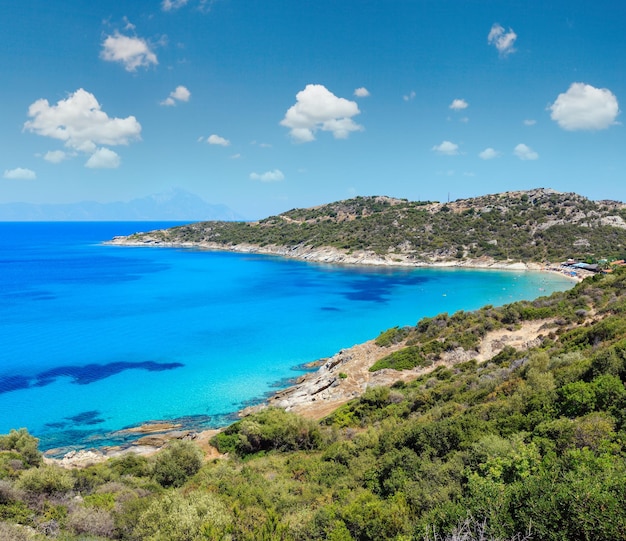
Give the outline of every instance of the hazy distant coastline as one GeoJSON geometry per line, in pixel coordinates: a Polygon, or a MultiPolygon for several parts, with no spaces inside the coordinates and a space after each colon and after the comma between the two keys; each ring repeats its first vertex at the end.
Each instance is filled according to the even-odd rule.
{"type": "Polygon", "coordinates": [[[59,204],[8,203],[0,204],[0,221],[185,221],[212,220],[231,221],[244,219],[241,215],[225,205],[208,203],[197,195],[178,188],[124,202],[116,202],[102,203],[93,201],[59,204]]]}

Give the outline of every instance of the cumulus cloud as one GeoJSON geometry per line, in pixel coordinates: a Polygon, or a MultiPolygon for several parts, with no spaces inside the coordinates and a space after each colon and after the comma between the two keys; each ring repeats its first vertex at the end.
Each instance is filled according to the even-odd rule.
{"type": "Polygon", "coordinates": [[[113,169],[118,168],[121,162],[120,156],[112,150],[105,148],[99,148],[92,154],[85,164],[86,167],[94,169],[102,169],[100,168],[113,169]]]}
{"type": "Polygon", "coordinates": [[[59,150],[49,151],[43,156],[43,159],[51,163],[59,163],[68,158],[68,156],[66,152],[59,150]]]}
{"type": "Polygon", "coordinates": [[[24,124],[24,129],[39,135],[63,141],[66,147],[79,151],[91,153],[95,152],[98,145],[127,145],[133,140],[140,140],[141,126],[134,116],[123,118],[110,118],[102,109],[94,95],[81,88],[64,100],[59,100],[56,105],[51,106],[46,99],[40,99],[31,104],[28,111],[28,115],[31,119],[24,124]]]}
{"type": "Polygon", "coordinates": [[[514,150],[514,154],[521,160],[537,160],[539,156],[538,153],[533,150],[528,146],[520,143],[516,146],[514,150]]]}
{"type": "Polygon", "coordinates": [[[525,119],[523,122],[524,125],[527,126],[533,126],[536,124],[536,120],[532,119],[525,119]]]}
{"type": "Polygon", "coordinates": [[[100,56],[103,60],[122,63],[127,71],[134,72],[140,67],[148,67],[153,64],[157,66],[158,62],[157,57],[145,40],[137,37],[131,37],[115,32],[114,35],[110,35],[106,37],[102,44],[102,49],[100,56]]]}
{"type": "Polygon", "coordinates": [[[416,96],[416,95],[415,91],[412,91],[408,94],[403,96],[403,100],[405,101],[409,101],[413,100],[416,96]]]}
{"type": "Polygon", "coordinates": [[[450,109],[457,111],[462,110],[467,108],[469,104],[468,104],[466,100],[462,99],[454,99],[450,105],[449,106],[450,109]]]}
{"type": "Polygon", "coordinates": [[[214,134],[211,134],[207,139],[207,143],[211,145],[228,146],[230,145],[230,141],[218,135],[214,134]]]}
{"type": "Polygon", "coordinates": [[[357,97],[368,97],[370,96],[370,92],[364,87],[362,87],[355,89],[354,94],[357,97]]]}
{"type": "Polygon", "coordinates": [[[432,147],[432,150],[439,154],[446,155],[450,155],[450,156],[459,154],[459,145],[448,141],[444,141],[440,144],[432,147]]]}
{"type": "Polygon", "coordinates": [[[168,106],[174,106],[178,102],[188,102],[190,98],[191,94],[189,90],[185,86],[179,85],[181,86],[177,86],[175,90],[171,92],[167,98],[161,102],[161,105],[168,106]]]}
{"type": "Polygon", "coordinates": [[[32,180],[36,179],[36,173],[30,169],[18,167],[14,169],[4,171],[3,178],[7,179],[16,180],[32,180]]]}
{"type": "Polygon", "coordinates": [[[334,137],[338,139],[347,138],[350,132],[360,131],[364,128],[353,121],[352,117],[361,113],[356,102],[337,97],[324,86],[317,84],[309,84],[301,91],[296,94],[296,103],[287,110],[285,117],[280,124],[290,129],[290,134],[297,142],[309,142],[315,140],[315,133],[319,130],[332,132],[334,137]]]}
{"type": "Polygon", "coordinates": [[[517,39],[517,35],[510,27],[508,33],[499,23],[494,23],[492,26],[488,35],[488,43],[495,46],[501,55],[505,56],[515,51],[514,46],[515,40],[517,39]]]}
{"type": "Polygon", "coordinates": [[[167,11],[176,10],[184,6],[188,3],[188,0],[163,0],[162,5],[162,7],[163,11],[167,11]]]}
{"type": "Polygon", "coordinates": [[[254,172],[250,174],[250,180],[257,180],[263,182],[272,182],[281,181],[285,178],[283,173],[278,169],[273,169],[275,170],[268,171],[264,173],[260,174],[254,172]]]}
{"type": "Polygon", "coordinates": [[[561,93],[550,107],[552,119],[558,123],[560,127],[568,131],[585,130],[604,130],[617,122],[615,120],[620,111],[616,96],[606,88],[600,89],[584,83],[573,83],[565,93],[561,93]]]}
{"type": "Polygon", "coordinates": [[[490,160],[498,157],[502,154],[501,153],[490,147],[479,153],[479,157],[484,160],[490,160]]]}

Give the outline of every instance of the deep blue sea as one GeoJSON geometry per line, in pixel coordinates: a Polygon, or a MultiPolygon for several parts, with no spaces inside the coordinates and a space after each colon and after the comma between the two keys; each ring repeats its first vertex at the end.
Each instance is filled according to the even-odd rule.
{"type": "Polygon", "coordinates": [[[198,428],[227,424],[237,410],[265,396],[301,373],[300,365],[333,354],[342,349],[372,338],[391,326],[413,325],[422,317],[533,298],[573,286],[568,279],[537,272],[485,271],[458,269],[397,269],[313,264],[275,257],[178,249],[117,247],[100,244],[111,237],[173,225],[169,223],[0,223],[0,434],[22,426],[41,439],[41,448],[98,446],[122,441],[113,432],[148,421],[181,419],[186,425],[198,428]]]}

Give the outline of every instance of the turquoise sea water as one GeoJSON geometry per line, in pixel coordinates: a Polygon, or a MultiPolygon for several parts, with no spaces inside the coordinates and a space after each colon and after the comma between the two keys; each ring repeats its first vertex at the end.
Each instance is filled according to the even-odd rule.
{"type": "Polygon", "coordinates": [[[532,298],[571,287],[572,281],[543,273],[454,269],[398,269],[320,265],[273,257],[175,249],[115,247],[100,244],[116,235],[148,230],[172,224],[145,223],[0,223],[0,433],[24,426],[41,439],[41,448],[102,445],[118,441],[111,432],[150,420],[183,418],[188,426],[203,427],[226,424],[237,410],[269,393],[301,373],[297,367],[369,339],[391,326],[413,325],[424,316],[532,298]]]}

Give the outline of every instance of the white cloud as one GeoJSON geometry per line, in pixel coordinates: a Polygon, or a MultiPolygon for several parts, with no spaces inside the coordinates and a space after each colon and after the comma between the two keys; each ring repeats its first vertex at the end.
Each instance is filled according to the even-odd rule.
{"type": "Polygon", "coordinates": [[[467,108],[469,104],[468,104],[466,100],[462,99],[454,99],[450,105],[449,108],[456,111],[462,110],[467,108]]]}
{"type": "Polygon", "coordinates": [[[49,151],[43,156],[43,159],[51,163],[59,163],[68,158],[68,156],[66,152],[59,150],[49,151]]]}
{"type": "Polygon", "coordinates": [[[278,169],[270,171],[260,174],[254,172],[250,174],[250,180],[257,180],[263,182],[272,182],[281,181],[285,178],[283,173],[278,169]]]}
{"type": "Polygon", "coordinates": [[[100,56],[104,61],[118,62],[122,63],[127,71],[135,72],[138,67],[148,67],[152,64],[157,65],[158,63],[157,56],[150,48],[146,41],[137,37],[129,37],[116,32],[116,34],[107,36],[102,45],[102,49],[100,56]]]}
{"type": "Polygon", "coordinates": [[[479,153],[479,157],[484,160],[490,160],[498,157],[502,154],[501,153],[490,147],[479,153]]]}
{"type": "Polygon", "coordinates": [[[230,145],[230,141],[218,135],[214,134],[211,134],[207,139],[207,143],[211,145],[228,146],[230,145]]]}
{"type": "Polygon", "coordinates": [[[536,160],[539,158],[539,154],[526,145],[521,143],[516,146],[514,150],[514,154],[521,160],[536,160]]]}
{"type": "Polygon", "coordinates": [[[524,125],[527,126],[533,126],[536,124],[536,120],[532,119],[525,119],[523,122],[524,125]]]}
{"type": "Polygon", "coordinates": [[[232,155],[231,154],[230,159],[239,159],[243,156],[239,153],[237,153],[232,155]]]}
{"type": "Polygon", "coordinates": [[[130,21],[127,16],[124,16],[123,19],[122,19],[125,24],[124,29],[127,30],[135,30],[136,26],[132,23],[130,21]]]}
{"type": "Polygon", "coordinates": [[[188,0],[163,0],[162,5],[163,12],[164,11],[169,11],[178,9],[184,6],[188,3],[188,0]]]}
{"type": "Polygon", "coordinates": [[[561,93],[550,107],[551,113],[551,118],[557,122],[561,128],[569,131],[584,130],[604,130],[617,122],[615,120],[620,111],[616,96],[606,88],[600,89],[584,83],[573,83],[565,93],[561,93]]]}
{"type": "Polygon", "coordinates": [[[85,167],[95,169],[107,168],[112,169],[119,167],[121,160],[119,155],[110,149],[104,148],[99,148],[92,154],[85,164],[85,167]]]}
{"type": "Polygon", "coordinates": [[[440,154],[445,155],[450,155],[450,156],[459,154],[459,145],[448,141],[444,141],[439,145],[437,145],[433,147],[432,146],[432,150],[440,154]]]}
{"type": "Polygon", "coordinates": [[[16,180],[32,180],[36,179],[36,173],[29,169],[19,167],[14,169],[4,171],[3,178],[7,179],[16,180]]]}
{"type": "Polygon", "coordinates": [[[296,94],[296,103],[287,110],[285,117],[280,124],[290,129],[290,135],[299,142],[309,142],[315,140],[315,133],[319,130],[332,132],[335,138],[341,139],[347,138],[350,132],[363,130],[363,127],[353,121],[352,117],[360,113],[356,102],[337,97],[324,86],[317,84],[310,84],[296,94]]]}
{"type": "Polygon", "coordinates": [[[415,90],[414,92],[413,90],[408,94],[403,96],[403,100],[405,101],[409,101],[413,100],[416,96],[415,90]]]}
{"type": "Polygon", "coordinates": [[[188,102],[190,98],[191,94],[189,90],[184,86],[181,85],[176,87],[176,89],[170,93],[168,97],[163,101],[162,100],[161,105],[170,106],[174,106],[178,102],[188,102]]]}
{"type": "Polygon", "coordinates": [[[501,55],[505,56],[515,51],[514,44],[517,38],[516,34],[510,27],[508,33],[499,23],[494,23],[492,26],[488,35],[488,43],[495,46],[501,55]]]}
{"type": "Polygon", "coordinates": [[[361,87],[354,90],[354,95],[357,97],[369,97],[370,95],[370,93],[365,87],[361,87]]]}
{"type": "Polygon", "coordinates": [[[39,135],[64,141],[66,147],[79,151],[91,153],[95,152],[98,145],[128,145],[131,140],[140,140],[141,126],[134,116],[123,118],[111,118],[104,112],[94,95],[81,88],[64,100],[59,100],[56,105],[51,106],[46,99],[40,99],[29,106],[28,115],[32,119],[24,123],[24,129],[39,135]]]}

